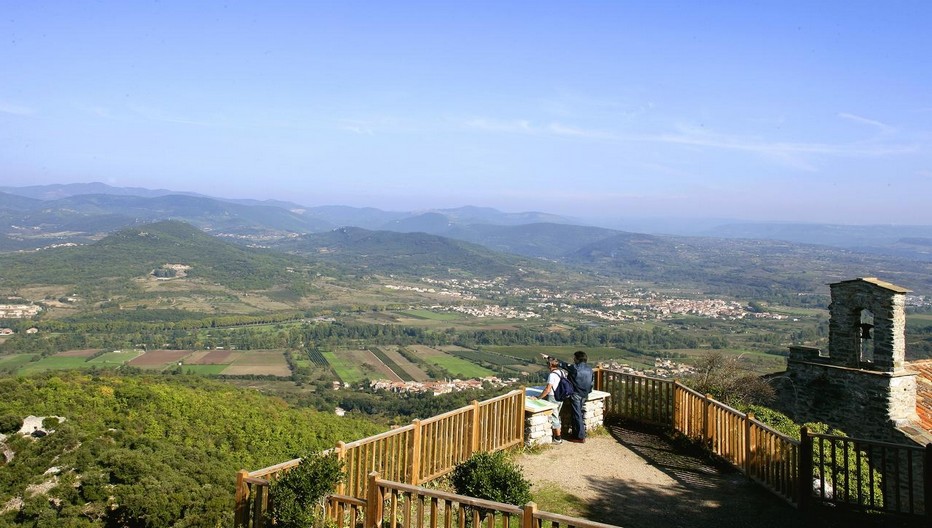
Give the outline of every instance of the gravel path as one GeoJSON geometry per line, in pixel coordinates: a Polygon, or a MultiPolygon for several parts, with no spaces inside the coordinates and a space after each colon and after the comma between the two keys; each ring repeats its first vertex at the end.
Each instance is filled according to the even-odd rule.
{"type": "Polygon", "coordinates": [[[841,519],[835,515],[818,519],[803,515],[785,501],[756,484],[728,465],[714,463],[699,455],[677,447],[659,431],[632,424],[607,425],[608,434],[589,438],[585,444],[565,443],[543,449],[539,453],[521,455],[518,461],[535,490],[556,486],[579,499],[586,518],[627,528],[750,528],[848,527],[869,526],[863,520],[841,519]]]}

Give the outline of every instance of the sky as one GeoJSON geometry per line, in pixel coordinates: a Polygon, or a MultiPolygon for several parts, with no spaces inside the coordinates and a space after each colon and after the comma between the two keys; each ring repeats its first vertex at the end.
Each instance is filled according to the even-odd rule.
{"type": "Polygon", "coordinates": [[[344,205],[406,211],[475,205],[511,212],[540,211],[580,218],[731,218],[740,220],[856,224],[932,224],[932,1],[546,1],[262,1],[0,1],[0,185],[27,185],[100,181],[110,185],[195,192],[221,197],[287,200],[308,206],[344,205]]]}

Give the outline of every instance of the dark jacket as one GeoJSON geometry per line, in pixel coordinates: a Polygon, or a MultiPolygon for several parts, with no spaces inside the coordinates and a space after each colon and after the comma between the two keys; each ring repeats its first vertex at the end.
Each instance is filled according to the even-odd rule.
{"type": "Polygon", "coordinates": [[[583,400],[587,399],[593,387],[594,375],[592,368],[585,362],[582,363],[570,364],[561,361],[561,367],[567,370],[568,377],[573,384],[576,394],[580,395],[583,400]]]}

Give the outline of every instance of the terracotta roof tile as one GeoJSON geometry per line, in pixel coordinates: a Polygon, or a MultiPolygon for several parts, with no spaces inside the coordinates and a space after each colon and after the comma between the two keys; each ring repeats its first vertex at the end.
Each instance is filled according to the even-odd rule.
{"type": "Polygon", "coordinates": [[[917,412],[922,428],[929,432],[932,432],[932,359],[926,359],[924,360],[912,361],[907,364],[911,369],[917,372],[917,391],[916,395],[917,407],[917,412]]]}

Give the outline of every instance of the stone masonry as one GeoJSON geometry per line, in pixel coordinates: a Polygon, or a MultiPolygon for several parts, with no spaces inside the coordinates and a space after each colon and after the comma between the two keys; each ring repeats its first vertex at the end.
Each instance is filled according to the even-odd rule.
{"type": "Polygon", "coordinates": [[[916,374],[905,369],[905,294],[910,291],[875,278],[860,278],[830,285],[831,296],[828,352],[809,347],[791,347],[786,372],[770,379],[778,392],[779,408],[800,422],[820,421],[841,429],[851,436],[901,443],[913,443],[898,428],[918,420],[916,409],[916,374]]]}
{"type": "MultiPolygon", "coordinates": [[[[554,406],[545,400],[529,399],[525,407],[525,444],[529,446],[550,444],[552,440],[552,432],[550,426],[550,415],[554,410],[554,406]]],[[[584,405],[584,418],[587,431],[603,426],[604,419],[605,399],[611,395],[607,393],[593,389],[584,405]]],[[[571,406],[569,402],[565,402],[561,409],[561,421],[563,425],[564,434],[571,421],[571,406]]],[[[540,388],[528,388],[527,392],[529,396],[536,396],[540,394],[540,388]]]]}

